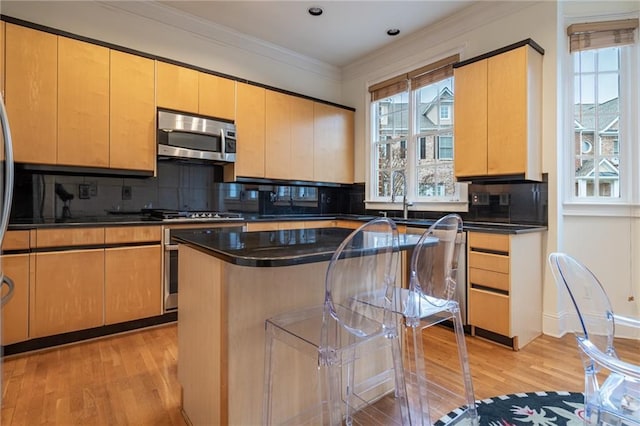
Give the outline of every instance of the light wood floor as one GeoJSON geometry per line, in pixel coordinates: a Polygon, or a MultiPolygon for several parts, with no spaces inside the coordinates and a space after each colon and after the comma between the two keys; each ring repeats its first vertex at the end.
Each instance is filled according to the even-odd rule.
{"type": "MultiPolygon", "coordinates": [[[[186,425],[180,414],[180,392],[177,377],[177,325],[169,325],[39,352],[10,357],[4,360],[2,375],[2,406],[0,423],[4,426],[49,424],[68,425],[186,425]]],[[[566,335],[561,340],[543,335],[518,352],[474,337],[466,337],[476,398],[481,399],[509,393],[554,390],[583,391],[583,373],[573,335],[566,335]]],[[[429,357],[446,369],[457,362],[454,340],[450,330],[433,326],[425,342],[429,357]]],[[[640,342],[624,340],[615,343],[622,358],[637,359],[640,348],[640,342]]]]}

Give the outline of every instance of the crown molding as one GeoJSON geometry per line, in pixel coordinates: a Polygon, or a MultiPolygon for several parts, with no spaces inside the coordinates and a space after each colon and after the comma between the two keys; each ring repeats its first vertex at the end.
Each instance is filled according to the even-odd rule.
{"type": "Polygon", "coordinates": [[[341,83],[341,70],[337,67],[254,37],[236,31],[228,27],[211,22],[161,4],[156,1],[98,1],[96,3],[103,7],[122,13],[127,13],[166,26],[185,32],[204,41],[217,45],[240,50],[302,70],[308,73],[313,73],[325,79],[341,83]]]}
{"type": "Polygon", "coordinates": [[[354,79],[370,75],[372,70],[380,69],[383,64],[385,68],[391,64],[403,64],[416,61],[408,61],[407,52],[416,52],[416,46],[436,46],[447,43],[474,29],[478,28],[509,15],[538,3],[533,1],[480,1],[469,6],[436,23],[415,32],[389,45],[342,68],[343,81],[354,79]]]}

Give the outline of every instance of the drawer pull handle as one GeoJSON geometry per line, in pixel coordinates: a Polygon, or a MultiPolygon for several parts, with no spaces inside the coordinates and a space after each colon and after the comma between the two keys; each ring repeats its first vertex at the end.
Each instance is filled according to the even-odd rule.
{"type": "Polygon", "coordinates": [[[473,289],[485,291],[504,295],[508,296],[509,295],[509,291],[498,289],[483,285],[480,284],[470,283],[471,288],[473,289]]]}
{"type": "Polygon", "coordinates": [[[9,290],[8,290],[7,294],[3,296],[0,300],[0,306],[4,306],[12,297],[14,292],[14,281],[7,276],[5,274],[2,278],[2,285],[6,284],[9,290]]]}

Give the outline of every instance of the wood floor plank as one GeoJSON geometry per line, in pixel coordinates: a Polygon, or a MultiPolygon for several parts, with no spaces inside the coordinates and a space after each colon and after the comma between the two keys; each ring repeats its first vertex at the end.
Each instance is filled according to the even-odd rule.
{"type": "MultiPolygon", "coordinates": [[[[158,327],[42,351],[5,358],[2,367],[2,404],[0,422],[3,426],[52,424],[59,425],[150,425],[182,426],[186,425],[180,411],[180,389],[177,377],[177,326],[175,323],[158,327]]],[[[567,335],[560,339],[543,335],[517,352],[479,338],[466,336],[476,400],[510,393],[558,390],[583,391],[583,371],[574,337],[567,335]]],[[[462,393],[462,385],[451,383],[451,374],[457,370],[458,360],[453,332],[445,327],[432,327],[425,332],[424,346],[430,372],[436,380],[450,385],[459,397],[462,393]]],[[[640,342],[635,340],[616,339],[616,347],[621,358],[639,362],[640,342]]],[[[458,403],[443,397],[435,399],[434,412],[443,414],[456,407],[458,403]]]]}

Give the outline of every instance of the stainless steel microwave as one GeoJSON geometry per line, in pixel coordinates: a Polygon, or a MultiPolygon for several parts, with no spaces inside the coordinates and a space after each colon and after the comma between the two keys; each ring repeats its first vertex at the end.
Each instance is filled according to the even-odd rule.
{"type": "Polygon", "coordinates": [[[158,158],[191,159],[224,163],[235,162],[236,158],[236,129],[233,123],[217,119],[158,109],[158,130],[157,134],[158,146],[158,158]]]}

